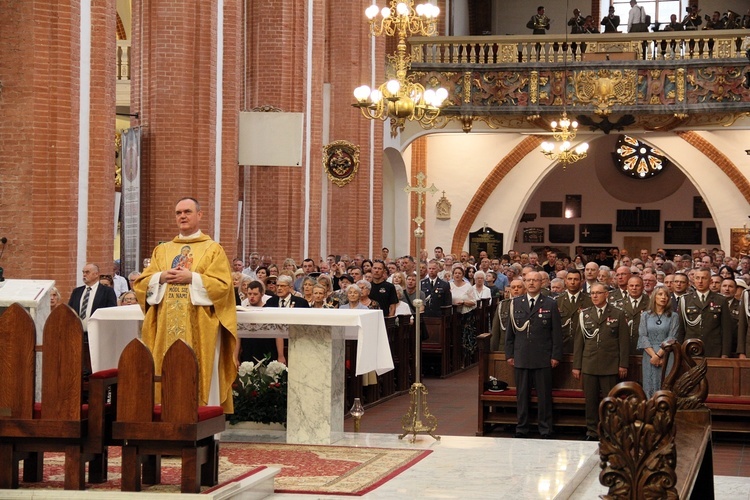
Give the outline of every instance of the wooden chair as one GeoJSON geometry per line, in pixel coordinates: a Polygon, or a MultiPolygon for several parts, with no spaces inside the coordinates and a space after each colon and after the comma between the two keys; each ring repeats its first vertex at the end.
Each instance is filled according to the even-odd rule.
{"type": "Polygon", "coordinates": [[[154,406],[154,384],[160,380],[155,375],[153,355],[141,340],[134,338],[123,351],[119,361],[119,380],[117,418],[113,425],[113,437],[123,440],[122,465],[122,491],[140,491],[142,482],[153,484],[160,484],[160,461],[162,455],[179,455],[182,460],[181,493],[199,493],[201,485],[212,486],[218,483],[218,443],[213,436],[225,429],[225,417],[221,406],[198,407],[198,364],[193,350],[181,339],[171,345],[164,357],[161,378],[161,406],[154,406]]]}
{"type": "Polygon", "coordinates": [[[0,318],[0,437],[0,488],[18,488],[18,462],[24,460],[24,482],[37,482],[42,480],[43,452],[65,452],[65,489],[84,489],[84,463],[89,462],[89,481],[94,483],[107,481],[107,447],[106,400],[109,389],[117,383],[116,372],[111,371],[94,375],[89,383],[90,404],[82,404],[83,382],[82,378],[83,330],[77,314],[66,305],[60,305],[52,311],[44,327],[41,403],[34,404],[35,376],[35,325],[29,314],[19,304],[13,304],[0,318]]]}

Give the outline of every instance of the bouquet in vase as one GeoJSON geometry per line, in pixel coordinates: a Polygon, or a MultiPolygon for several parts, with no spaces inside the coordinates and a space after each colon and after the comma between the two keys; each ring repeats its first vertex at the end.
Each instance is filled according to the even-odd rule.
{"type": "Polygon", "coordinates": [[[287,413],[288,374],[286,365],[277,361],[272,361],[268,355],[264,359],[254,362],[244,362],[240,365],[237,379],[233,386],[234,406],[234,413],[229,416],[230,423],[235,424],[242,421],[251,421],[265,423],[286,423],[287,413]]]}

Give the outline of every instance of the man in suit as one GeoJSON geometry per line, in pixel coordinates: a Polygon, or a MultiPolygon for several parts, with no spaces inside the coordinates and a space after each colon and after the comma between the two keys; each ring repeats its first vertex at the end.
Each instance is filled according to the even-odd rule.
{"type": "Polygon", "coordinates": [[[583,284],[582,291],[589,293],[590,287],[598,282],[599,265],[594,262],[588,262],[584,268],[584,278],[585,280],[583,284]]]}
{"type": "Polygon", "coordinates": [[[504,351],[506,331],[507,331],[510,308],[510,303],[513,298],[520,296],[525,293],[525,286],[523,281],[519,278],[512,281],[509,286],[510,298],[502,300],[497,309],[497,314],[492,323],[492,327],[490,343],[490,349],[493,351],[504,351]]]}
{"type": "Polygon", "coordinates": [[[556,298],[557,306],[561,316],[563,341],[563,353],[572,353],[574,346],[573,338],[578,329],[578,314],[582,308],[586,308],[592,306],[590,297],[585,293],[581,291],[581,274],[579,270],[575,269],[569,271],[565,279],[566,290],[556,298]]]}
{"type": "Polygon", "coordinates": [[[680,272],[675,273],[673,280],[673,292],[671,295],[671,299],[673,307],[674,312],[678,312],[680,300],[682,296],[687,294],[689,290],[689,279],[686,273],[680,272]]]}
{"type": "Polygon", "coordinates": [[[619,301],[612,302],[615,306],[623,310],[627,322],[630,341],[629,348],[631,353],[636,353],[639,334],[639,328],[642,311],[648,309],[650,298],[644,291],[644,284],[641,276],[632,276],[628,281],[627,292],[627,296],[619,301]]]}
{"type": "Polygon", "coordinates": [[[680,332],[677,339],[681,342],[691,338],[697,338],[702,340],[704,345],[705,357],[728,357],[731,351],[732,338],[731,331],[731,314],[725,297],[709,290],[710,278],[710,271],[706,269],[696,269],[694,276],[695,291],[680,298],[679,310],[680,320],[680,332]]]}
{"type": "Polygon", "coordinates": [[[517,390],[517,414],[518,420],[515,437],[522,438],[527,437],[529,432],[528,412],[532,383],[536,389],[539,410],[538,421],[539,433],[543,439],[550,438],[553,432],[552,399],[552,368],[557,367],[562,357],[562,332],[560,315],[555,300],[540,294],[542,279],[539,272],[529,272],[524,279],[527,293],[512,299],[505,345],[506,358],[509,365],[513,367],[517,390]]]}
{"type": "Polygon", "coordinates": [[[423,314],[428,317],[442,317],[441,307],[452,305],[452,297],[449,283],[438,278],[438,264],[436,260],[432,260],[427,265],[428,276],[421,281],[421,289],[424,293],[425,297],[424,312],[423,314]]]}
{"type": "Polygon", "coordinates": [[[88,319],[98,308],[117,307],[117,298],[114,289],[106,286],[100,286],[99,281],[100,272],[98,265],[89,263],[84,266],[82,273],[84,285],[74,289],[69,300],[68,305],[78,313],[83,325],[84,332],[87,332],[88,319]]]}
{"type": "MultiPolygon", "coordinates": [[[[283,275],[277,277],[276,295],[269,298],[263,307],[303,308],[309,308],[309,304],[304,298],[292,295],[293,285],[292,277],[283,275]]],[[[254,346],[253,351],[257,353],[259,349],[262,351],[261,356],[267,351],[271,351],[272,357],[282,363],[286,363],[284,352],[284,338],[277,338],[275,339],[257,339],[260,341],[266,341],[262,345],[254,346]]],[[[243,353],[243,359],[247,358],[243,353]]]]}
{"type": "Polygon", "coordinates": [[[585,440],[598,440],[598,431],[600,394],[605,397],[616,384],[618,380],[626,377],[629,360],[629,350],[628,327],[624,312],[608,302],[608,292],[603,285],[593,285],[591,293],[592,306],[580,312],[579,331],[575,338],[572,375],[576,380],[580,380],[582,375],[585,400],[585,409],[587,430],[585,440]]]}
{"type": "Polygon", "coordinates": [[[83,372],[85,376],[91,373],[91,364],[90,355],[88,347],[88,321],[90,317],[98,308],[117,307],[117,299],[114,289],[99,284],[100,271],[98,265],[91,263],[87,263],[82,270],[82,274],[84,285],[76,288],[72,292],[68,304],[73,310],[77,311],[81,319],[84,332],[84,349],[83,372]]]}

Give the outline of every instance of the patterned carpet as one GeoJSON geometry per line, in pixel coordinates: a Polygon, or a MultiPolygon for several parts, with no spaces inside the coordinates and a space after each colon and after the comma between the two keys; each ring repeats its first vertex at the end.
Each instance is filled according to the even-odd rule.
{"type": "MultiPolygon", "coordinates": [[[[220,486],[263,466],[280,467],[281,471],[275,478],[274,488],[276,493],[292,493],[362,495],[376,488],[426,457],[431,451],[420,450],[303,445],[236,443],[222,443],[220,449],[219,482],[220,486]]],[[[64,456],[60,453],[45,454],[44,469],[44,483],[21,483],[21,488],[63,489],[64,456]]],[[[162,458],[162,485],[143,485],[143,492],[179,492],[180,474],[180,461],[176,458],[162,458]]],[[[113,446],[110,450],[109,471],[109,482],[101,484],[86,484],[87,489],[120,490],[120,448],[113,446]]]]}

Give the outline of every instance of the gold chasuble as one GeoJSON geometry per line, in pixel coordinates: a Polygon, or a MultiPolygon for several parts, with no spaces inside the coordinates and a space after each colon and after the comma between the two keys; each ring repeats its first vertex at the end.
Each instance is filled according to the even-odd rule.
{"type": "Polygon", "coordinates": [[[194,238],[185,239],[178,237],[172,241],[158,245],[153,252],[150,264],[134,284],[136,294],[145,314],[142,332],[142,340],[151,350],[154,358],[156,374],[160,374],[164,355],[171,344],[178,339],[184,339],[193,349],[197,357],[200,375],[199,386],[199,400],[201,405],[208,405],[217,340],[217,336],[221,335],[218,369],[219,400],[226,414],[233,412],[232,384],[235,380],[237,372],[233,354],[237,340],[237,322],[234,292],[229,261],[223,248],[204,233],[194,238]],[[212,305],[195,305],[196,298],[191,297],[191,288],[197,284],[162,284],[158,286],[158,293],[163,295],[160,302],[152,305],[147,302],[157,288],[153,286],[149,290],[149,284],[154,274],[176,267],[182,267],[200,275],[205,292],[212,305]]]}

